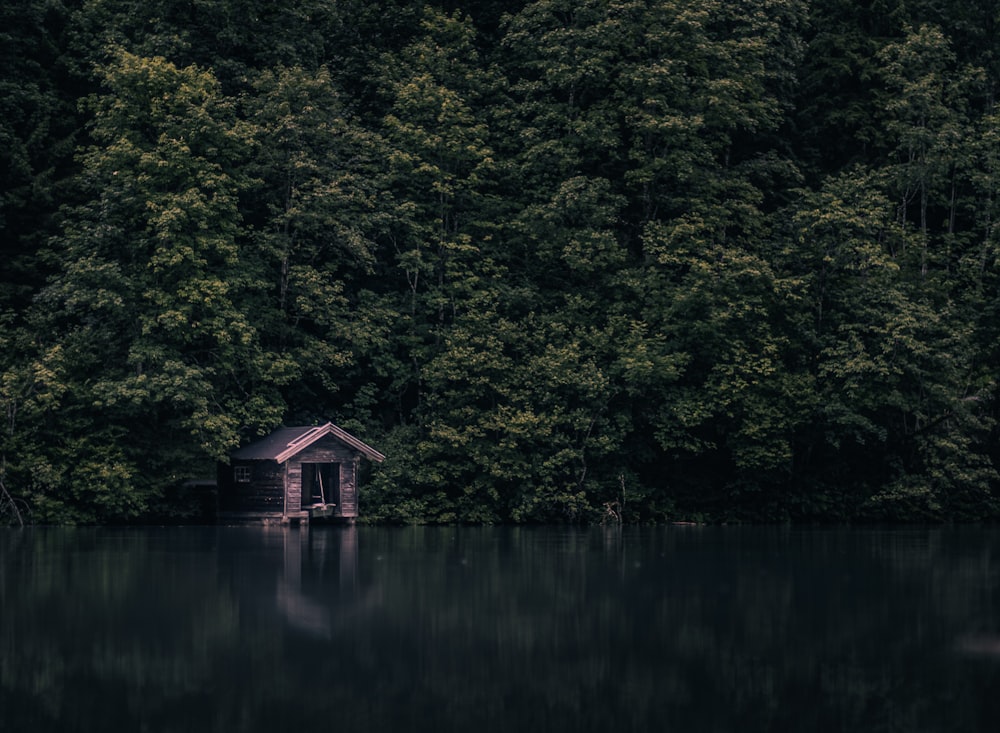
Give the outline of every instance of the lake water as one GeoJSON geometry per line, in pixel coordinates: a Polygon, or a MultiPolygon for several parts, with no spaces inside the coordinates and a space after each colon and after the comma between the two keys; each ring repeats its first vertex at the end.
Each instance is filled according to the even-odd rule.
{"type": "Polygon", "coordinates": [[[655,528],[112,528],[0,530],[0,730],[14,732],[473,731],[734,731],[994,731],[1000,728],[1000,530],[987,528],[813,529],[670,526],[655,528]]]}

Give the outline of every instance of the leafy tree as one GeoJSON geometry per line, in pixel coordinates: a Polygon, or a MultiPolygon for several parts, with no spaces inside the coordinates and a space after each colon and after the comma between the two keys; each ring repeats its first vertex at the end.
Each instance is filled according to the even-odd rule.
{"type": "MultiPolygon", "coordinates": [[[[383,312],[396,314],[396,328],[388,344],[390,350],[377,358],[397,400],[410,406],[401,410],[426,431],[443,418],[453,398],[436,391],[435,361],[450,348],[450,333],[462,319],[475,318],[480,305],[496,299],[491,282],[501,274],[488,254],[494,227],[488,220],[490,183],[494,163],[486,126],[474,112],[488,88],[490,79],[479,71],[473,28],[466,18],[445,15],[427,7],[422,15],[421,34],[408,47],[383,59],[380,82],[387,109],[381,133],[386,143],[388,170],[383,183],[396,202],[395,213],[381,238],[384,268],[378,301],[383,312]]],[[[422,440],[414,457],[422,468],[411,472],[423,484],[417,494],[444,494],[433,510],[441,520],[455,517],[454,500],[462,485],[444,485],[442,464],[451,458],[443,446],[422,440]]]]}
{"type": "Polygon", "coordinates": [[[288,420],[332,419],[377,437],[389,457],[363,497],[367,516],[402,521],[586,521],[611,508],[627,519],[995,516],[998,363],[996,8],[986,1],[620,0],[442,3],[418,1],[86,0],[73,3],[23,1],[0,14],[0,252],[7,266],[0,277],[0,488],[44,521],[103,521],[159,512],[177,465],[204,472],[242,438],[288,420]]]}
{"type": "Polygon", "coordinates": [[[340,389],[346,366],[353,360],[352,350],[366,351],[372,316],[359,303],[357,290],[374,266],[373,238],[388,207],[377,189],[379,141],[349,119],[325,67],[314,73],[295,67],[262,72],[253,81],[253,93],[243,96],[243,109],[253,133],[256,152],[245,171],[254,183],[244,195],[245,220],[253,227],[253,260],[258,277],[269,286],[251,306],[263,342],[279,359],[272,368],[281,370],[288,389],[291,410],[303,420],[320,418],[331,405],[331,395],[340,389]]]}
{"type": "Polygon", "coordinates": [[[570,4],[544,1],[531,4],[507,22],[504,44],[514,112],[507,121],[519,131],[518,174],[526,204],[514,230],[546,316],[575,334],[605,333],[600,370],[618,380],[611,392],[617,412],[605,427],[613,450],[628,451],[632,469],[645,465],[647,478],[672,472],[664,458],[652,458],[668,446],[674,461],[701,454],[720,471],[701,474],[684,469],[691,480],[723,481],[733,466],[705,448],[733,440],[721,453],[738,450],[746,463],[774,468],[790,455],[786,436],[765,450],[761,436],[788,430],[768,390],[779,381],[781,337],[769,327],[781,295],[760,242],[767,232],[762,185],[795,173],[769,146],[767,135],[780,125],[797,51],[795,28],[802,11],[799,2],[769,4],[767,14],[742,6],[680,2],[648,4],[635,2],[570,4]],[[738,384],[765,385],[756,406],[738,384]],[[715,406],[681,407],[689,401],[714,402],[715,406]],[[782,427],[765,428],[765,413],[782,427]],[[702,380],[716,369],[715,386],[702,380]],[[714,437],[696,436],[699,430],[717,431],[714,437]],[[698,414],[685,425],[678,414],[698,414]]]}
{"type": "MultiPolygon", "coordinates": [[[[807,197],[796,214],[801,252],[810,258],[800,262],[809,300],[812,325],[802,323],[803,330],[814,338],[816,410],[799,453],[827,474],[826,497],[852,484],[871,513],[890,516],[939,516],[946,506],[981,512],[993,505],[990,487],[995,471],[977,445],[992,425],[981,404],[990,389],[975,364],[970,329],[960,322],[954,304],[934,299],[907,277],[906,239],[920,236],[900,229],[893,221],[895,212],[888,196],[879,186],[877,177],[858,174],[831,179],[821,192],[807,197]],[[829,473],[829,466],[838,466],[838,473],[829,473]]],[[[811,473],[806,462],[798,467],[811,473]]]]}
{"type": "Polygon", "coordinates": [[[877,57],[879,50],[892,39],[901,37],[907,4],[897,0],[876,0],[860,3],[849,0],[827,0],[811,5],[804,34],[806,50],[798,67],[799,84],[794,105],[794,128],[790,130],[798,159],[812,182],[819,186],[823,176],[849,169],[855,165],[876,162],[882,151],[883,139],[879,124],[879,90],[881,65],[877,57]]]}
{"type": "Polygon", "coordinates": [[[243,89],[247,77],[252,77],[255,71],[285,66],[300,66],[314,71],[337,55],[337,50],[330,47],[330,39],[336,38],[345,14],[340,5],[329,0],[294,0],[279,3],[250,0],[85,0],[73,17],[75,44],[83,62],[100,58],[105,48],[119,46],[139,55],[164,58],[180,66],[196,65],[211,69],[227,95],[243,89]]]}
{"type": "Polygon", "coordinates": [[[794,298],[790,283],[771,263],[771,192],[785,181],[796,181],[796,171],[777,145],[775,134],[785,119],[790,71],[799,58],[797,28],[803,10],[799,2],[768,4],[766,14],[754,6],[681,3],[659,6],[640,22],[643,55],[631,57],[622,76],[628,85],[624,105],[631,121],[628,181],[635,225],[645,264],[640,275],[643,320],[660,336],[661,357],[676,365],[675,382],[642,403],[639,414],[640,434],[655,437],[654,475],[667,473],[682,503],[739,507],[754,513],[775,500],[761,491],[784,486],[792,463],[791,438],[801,416],[796,404],[803,386],[785,362],[788,335],[783,327],[794,298]]]}
{"type": "Polygon", "coordinates": [[[78,120],[64,85],[66,81],[61,68],[64,58],[60,35],[66,12],[59,3],[31,1],[8,4],[0,9],[0,258],[4,263],[0,284],[0,310],[22,311],[34,290],[40,286],[49,270],[42,256],[46,237],[54,232],[53,217],[61,183],[71,168],[72,147],[78,120]]]}
{"type": "Polygon", "coordinates": [[[240,428],[277,422],[283,406],[268,389],[283,377],[270,371],[271,359],[261,350],[253,324],[241,309],[243,294],[258,286],[240,267],[238,193],[247,184],[237,176],[238,165],[250,152],[248,135],[211,75],[194,67],[179,68],[160,58],[144,58],[120,50],[101,72],[106,91],[89,99],[94,144],[82,153],[80,185],[88,195],[87,203],[67,211],[59,250],[65,266],[40,295],[30,321],[38,340],[34,370],[52,374],[52,409],[44,415],[48,434],[62,437],[36,450],[50,453],[51,472],[37,476],[35,502],[43,518],[108,519],[139,514],[198,457],[220,459],[237,441],[240,428]]]}
{"type": "MultiPolygon", "coordinates": [[[[888,173],[897,179],[892,183],[899,201],[897,211],[901,223],[913,222],[922,234],[921,273],[928,274],[928,239],[934,235],[929,218],[934,211],[941,211],[949,235],[956,235],[960,180],[967,163],[963,158],[968,147],[964,140],[969,130],[968,103],[975,80],[981,77],[981,69],[955,69],[956,62],[947,40],[938,28],[923,26],[918,29],[910,29],[903,41],[887,45],[880,55],[884,63],[883,76],[889,95],[885,102],[886,130],[894,148],[888,173]]],[[[947,252],[935,258],[948,268],[947,252]]]]}

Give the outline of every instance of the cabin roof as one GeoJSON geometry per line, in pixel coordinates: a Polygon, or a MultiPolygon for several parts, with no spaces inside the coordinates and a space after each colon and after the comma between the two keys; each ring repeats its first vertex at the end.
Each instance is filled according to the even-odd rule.
{"type": "Polygon", "coordinates": [[[293,457],[324,437],[330,435],[363,454],[373,461],[382,462],[385,456],[360,440],[332,423],[319,426],[307,426],[279,427],[270,434],[233,452],[231,458],[239,460],[274,460],[281,464],[293,457]]]}

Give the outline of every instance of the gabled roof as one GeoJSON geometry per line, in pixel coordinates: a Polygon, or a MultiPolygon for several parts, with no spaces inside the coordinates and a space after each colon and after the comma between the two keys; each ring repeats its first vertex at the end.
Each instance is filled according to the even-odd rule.
{"type": "Polygon", "coordinates": [[[321,426],[280,427],[267,436],[232,452],[232,458],[239,460],[272,460],[283,463],[324,437],[330,435],[360,452],[373,461],[382,462],[385,456],[337,426],[329,422],[321,426]]]}

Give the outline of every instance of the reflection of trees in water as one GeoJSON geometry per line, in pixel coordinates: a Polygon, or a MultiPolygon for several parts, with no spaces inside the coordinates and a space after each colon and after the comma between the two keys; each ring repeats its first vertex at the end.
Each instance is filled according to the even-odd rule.
{"type": "MultiPolygon", "coordinates": [[[[670,530],[629,537],[620,545],[586,533],[571,534],[563,546],[553,546],[527,531],[515,530],[504,535],[517,547],[511,558],[499,541],[470,549],[466,531],[455,535],[452,546],[437,549],[438,561],[396,573],[387,610],[405,606],[423,630],[422,638],[397,638],[401,657],[414,660],[421,673],[414,679],[407,664],[378,681],[392,699],[405,699],[407,689],[427,704],[440,723],[449,715],[465,716],[468,723],[487,721],[498,700],[527,713],[521,724],[536,728],[559,720],[620,730],[648,729],[653,722],[681,718],[701,730],[768,729],[886,729],[945,730],[962,718],[975,730],[976,706],[955,710],[954,700],[986,689],[982,680],[952,655],[954,628],[982,622],[976,596],[997,591],[995,577],[970,585],[967,566],[982,561],[926,532],[925,546],[913,548],[920,562],[904,551],[894,551],[892,533],[874,537],[867,532],[775,533],[764,544],[751,541],[755,531],[696,529],[704,539],[670,530]],[[441,595],[466,600],[465,604],[421,600],[441,595]]],[[[976,544],[983,558],[991,553],[996,541],[976,544]]]]}
{"type": "Polygon", "coordinates": [[[0,677],[6,730],[84,730],[101,725],[129,724],[140,711],[165,719],[184,714],[170,706],[203,696],[212,688],[217,648],[236,643],[238,609],[231,596],[219,591],[213,555],[202,546],[177,554],[170,552],[164,534],[106,529],[34,529],[3,535],[2,618],[6,632],[2,639],[0,677]],[[29,727],[6,728],[9,714],[29,727]]]}
{"type": "Polygon", "coordinates": [[[33,531],[0,533],[0,701],[5,729],[92,730],[101,725],[178,731],[197,719],[199,730],[234,731],[311,728],[335,719],[341,729],[398,730],[417,720],[419,727],[550,730],[652,730],[670,721],[703,730],[975,730],[996,705],[985,693],[996,681],[1000,664],[955,653],[959,634],[995,634],[1000,620],[992,615],[998,585],[992,562],[1000,535],[987,531],[922,530],[909,532],[753,530],[705,528],[566,530],[532,529],[254,529],[33,531]]]}
{"type": "MultiPolygon", "coordinates": [[[[255,670],[278,663],[286,654],[282,626],[274,622],[281,611],[288,620],[303,620],[311,607],[314,614],[323,615],[283,571],[300,538],[256,528],[249,530],[192,530],[34,529],[0,534],[4,572],[0,580],[0,605],[3,631],[0,652],[0,696],[4,725],[20,716],[35,730],[56,729],[78,720],[83,731],[98,723],[133,722],[140,718],[187,720],[195,708],[206,714],[216,708],[218,694],[238,678],[247,683],[240,696],[255,688],[255,670]],[[249,575],[233,570],[244,563],[249,575]]],[[[266,700],[274,691],[264,682],[257,699],[266,700]]]]}

